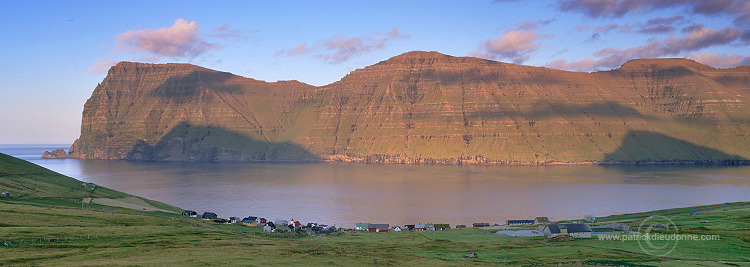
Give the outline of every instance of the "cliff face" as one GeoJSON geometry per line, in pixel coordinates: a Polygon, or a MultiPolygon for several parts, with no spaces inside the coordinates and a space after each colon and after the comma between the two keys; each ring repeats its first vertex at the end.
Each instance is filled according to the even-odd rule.
{"type": "Polygon", "coordinates": [[[92,159],[178,160],[327,160],[406,163],[552,164],[563,163],[601,163],[671,161],[713,162],[750,159],[748,131],[750,108],[746,105],[750,82],[750,68],[716,69],[685,59],[634,60],[611,72],[579,73],[509,64],[473,58],[453,57],[433,52],[410,52],[353,72],[331,85],[316,87],[293,81],[269,83],[184,64],[147,64],[123,62],[113,67],[85,105],[81,136],[71,149],[70,157],[92,159]]]}

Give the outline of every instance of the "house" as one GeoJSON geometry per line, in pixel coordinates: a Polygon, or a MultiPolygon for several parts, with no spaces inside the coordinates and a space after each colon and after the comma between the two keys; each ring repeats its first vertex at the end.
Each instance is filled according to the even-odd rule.
{"type": "Polygon", "coordinates": [[[263,228],[263,232],[269,233],[270,232],[275,232],[275,227],[273,227],[270,225],[265,225],[263,228]]]}
{"type": "Polygon", "coordinates": [[[5,198],[9,198],[11,197],[11,193],[7,191],[3,191],[5,192],[0,193],[0,197],[5,198]]]}
{"type": "Polygon", "coordinates": [[[426,226],[427,225],[423,224],[417,223],[419,224],[415,224],[415,226],[414,230],[417,231],[424,231],[426,230],[426,226]]]}
{"type": "Polygon", "coordinates": [[[258,220],[257,222],[258,217],[253,216],[250,216],[243,218],[241,221],[243,225],[252,227],[258,225],[258,220]]]}
{"type": "Polygon", "coordinates": [[[265,218],[259,218],[258,221],[261,225],[262,224],[268,223],[268,220],[265,218]]]}
{"type": "Polygon", "coordinates": [[[414,231],[415,229],[415,225],[406,225],[405,224],[404,229],[414,231]]]}
{"type": "Polygon", "coordinates": [[[434,229],[437,230],[444,230],[449,229],[451,228],[449,224],[434,224],[434,229]]]}
{"type": "Polygon", "coordinates": [[[435,227],[434,224],[425,224],[425,229],[428,231],[435,231],[435,227]]]}
{"type": "Polygon", "coordinates": [[[201,217],[206,220],[212,220],[218,218],[217,214],[212,212],[204,212],[201,217]]]}
{"type": "Polygon", "coordinates": [[[400,232],[404,230],[399,226],[395,226],[391,228],[391,231],[398,232],[400,232]]]}
{"type": "Polygon", "coordinates": [[[555,237],[561,235],[567,235],[576,238],[592,238],[592,230],[588,224],[582,223],[572,223],[570,224],[552,224],[546,225],[542,231],[544,234],[545,238],[550,238],[555,237]]]}
{"type": "Polygon", "coordinates": [[[367,230],[369,225],[369,223],[356,223],[355,226],[355,230],[367,230]]]}
{"type": "Polygon", "coordinates": [[[389,224],[369,224],[367,230],[369,231],[367,232],[385,233],[389,232],[390,226],[389,228],[389,224]]]}
{"type": "Polygon", "coordinates": [[[488,223],[473,223],[473,227],[488,227],[491,225],[488,223]]]}
{"type": "Polygon", "coordinates": [[[237,217],[229,217],[228,219],[229,223],[232,223],[233,224],[238,222],[239,221],[241,220],[237,217]]]}
{"type": "Polygon", "coordinates": [[[508,225],[531,225],[536,224],[536,221],[534,220],[507,220],[506,223],[508,225]]]}
{"type": "Polygon", "coordinates": [[[584,221],[589,222],[594,222],[596,221],[596,217],[593,215],[585,215],[584,217],[584,221]]]}
{"type": "Polygon", "coordinates": [[[286,220],[280,219],[279,220],[275,220],[274,223],[275,225],[284,226],[284,227],[290,223],[286,220]]]}
{"type": "Polygon", "coordinates": [[[196,217],[197,217],[197,213],[196,211],[188,210],[184,210],[182,213],[183,216],[196,217]]]}
{"type": "Polygon", "coordinates": [[[550,219],[549,221],[548,217],[536,217],[535,220],[535,224],[541,224],[550,223],[550,219]]]}

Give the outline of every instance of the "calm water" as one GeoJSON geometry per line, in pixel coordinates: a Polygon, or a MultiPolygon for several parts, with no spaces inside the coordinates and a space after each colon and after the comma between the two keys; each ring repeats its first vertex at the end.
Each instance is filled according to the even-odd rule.
{"type": "Polygon", "coordinates": [[[750,200],[750,167],[609,167],[587,166],[562,167],[492,166],[426,166],[317,163],[299,164],[239,163],[167,163],[61,159],[40,159],[41,152],[69,145],[0,145],[0,152],[16,156],[78,179],[189,209],[216,212],[222,217],[237,216],[261,216],[271,219],[296,219],[306,222],[318,222],[351,228],[355,222],[388,223],[392,224],[435,223],[468,224],[475,222],[503,223],[506,219],[532,219],[537,216],[547,216],[554,220],[580,218],[588,214],[599,216],[698,205],[750,200]]]}

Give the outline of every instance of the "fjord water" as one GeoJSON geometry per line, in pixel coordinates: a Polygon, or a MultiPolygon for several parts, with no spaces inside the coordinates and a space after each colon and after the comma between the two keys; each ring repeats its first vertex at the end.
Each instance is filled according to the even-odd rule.
{"type": "Polygon", "coordinates": [[[599,216],[699,205],[750,200],[750,167],[639,166],[468,166],[380,165],[331,163],[228,163],[196,162],[146,162],[62,159],[40,159],[41,152],[67,146],[63,145],[0,145],[0,152],[24,159],[77,179],[163,202],[187,209],[216,212],[222,217],[262,216],[271,219],[293,219],[352,227],[356,222],[388,223],[394,225],[429,223],[469,224],[476,222],[502,223],[509,219],[532,219],[538,216],[546,216],[553,220],[581,218],[588,214],[599,216]]]}

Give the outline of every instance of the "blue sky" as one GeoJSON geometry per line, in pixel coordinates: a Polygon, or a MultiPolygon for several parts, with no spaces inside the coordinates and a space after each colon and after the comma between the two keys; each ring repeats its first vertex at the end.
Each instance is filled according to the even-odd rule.
{"type": "Polygon", "coordinates": [[[569,0],[387,1],[192,1],[4,1],[0,4],[0,33],[3,55],[0,65],[0,144],[25,143],[71,143],[78,136],[83,105],[95,87],[106,75],[107,68],[120,60],[158,63],[177,62],[189,63],[265,81],[289,80],[293,79],[315,85],[332,83],[352,71],[409,51],[435,51],[454,56],[475,56],[504,62],[579,71],[594,71],[615,68],[631,58],[686,57],[716,67],[730,67],[750,64],[750,2],[741,0],[593,0],[573,1],[569,0]]]}

